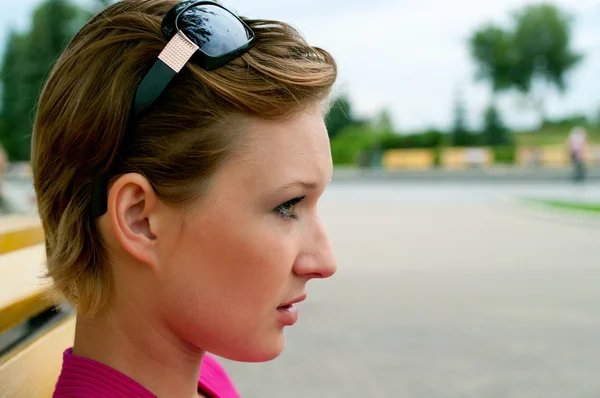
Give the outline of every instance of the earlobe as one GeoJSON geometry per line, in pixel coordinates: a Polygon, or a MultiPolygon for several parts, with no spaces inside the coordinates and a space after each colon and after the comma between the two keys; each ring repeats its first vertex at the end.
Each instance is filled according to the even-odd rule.
{"type": "Polygon", "coordinates": [[[156,262],[155,249],[157,238],[153,230],[152,222],[157,203],[156,195],[150,183],[142,175],[135,173],[131,173],[119,177],[111,186],[108,197],[108,213],[115,236],[124,250],[139,261],[147,264],[156,262]]]}

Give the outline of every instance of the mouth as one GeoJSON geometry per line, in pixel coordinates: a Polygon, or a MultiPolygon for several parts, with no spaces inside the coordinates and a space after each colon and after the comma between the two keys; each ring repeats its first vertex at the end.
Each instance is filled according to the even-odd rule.
{"type": "Polygon", "coordinates": [[[294,304],[298,303],[305,300],[307,296],[305,293],[296,298],[282,304],[277,307],[277,310],[290,310],[294,308],[294,304]]]}
{"type": "Polygon", "coordinates": [[[303,294],[294,299],[281,304],[277,307],[278,319],[282,326],[291,326],[297,322],[298,316],[298,311],[294,304],[302,301],[306,299],[306,294],[303,294]]]}

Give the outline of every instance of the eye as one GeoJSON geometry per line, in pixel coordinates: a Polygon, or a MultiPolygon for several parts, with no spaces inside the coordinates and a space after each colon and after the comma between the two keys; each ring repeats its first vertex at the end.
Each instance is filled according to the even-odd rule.
{"type": "Polygon", "coordinates": [[[298,222],[298,215],[294,211],[294,207],[304,200],[307,196],[301,196],[303,197],[298,197],[290,200],[276,207],[274,210],[279,216],[285,219],[292,219],[298,222]]]}

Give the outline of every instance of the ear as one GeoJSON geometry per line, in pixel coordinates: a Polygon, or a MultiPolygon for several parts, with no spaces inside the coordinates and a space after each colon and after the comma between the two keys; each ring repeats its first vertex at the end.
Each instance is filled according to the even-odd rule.
{"type": "Polygon", "coordinates": [[[153,222],[156,218],[157,204],[157,197],[151,185],[145,177],[136,173],[130,173],[119,177],[110,187],[108,197],[108,212],[107,212],[114,235],[124,250],[137,260],[142,263],[154,266],[158,265],[157,246],[157,238],[153,231],[153,222]]]}

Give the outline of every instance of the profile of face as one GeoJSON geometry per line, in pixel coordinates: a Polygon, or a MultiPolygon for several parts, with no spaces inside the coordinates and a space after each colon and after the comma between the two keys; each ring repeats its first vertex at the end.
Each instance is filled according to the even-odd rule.
{"type": "Polygon", "coordinates": [[[271,360],[281,353],[285,343],[284,328],[296,322],[296,310],[285,305],[303,297],[309,279],[330,277],[336,272],[336,264],[326,232],[317,210],[317,203],[332,176],[332,163],[328,137],[321,109],[315,107],[290,120],[276,121],[244,117],[241,136],[244,141],[239,152],[227,159],[217,171],[205,193],[192,204],[182,208],[167,205],[154,196],[151,187],[138,175],[123,175],[112,187],[109,196],[109,211],[122,252],[115,253],[135,260],[139,264],[113,270],[117,291],[129,290],[130,297],[156,324],[188,347],[198,348],[232,360],[254,362],[271,360]]]}

